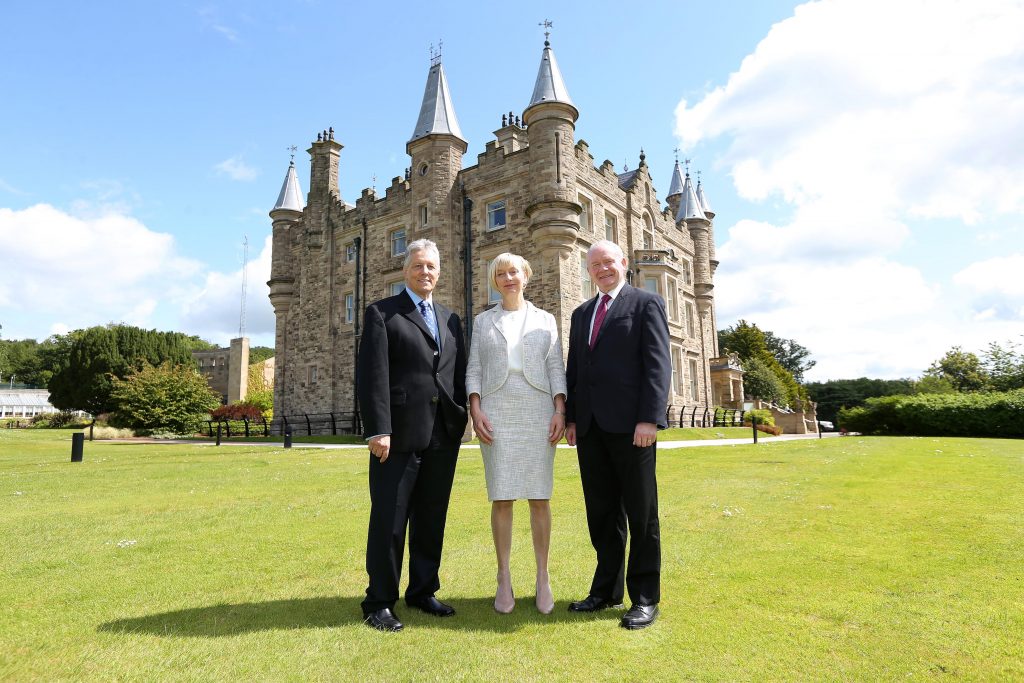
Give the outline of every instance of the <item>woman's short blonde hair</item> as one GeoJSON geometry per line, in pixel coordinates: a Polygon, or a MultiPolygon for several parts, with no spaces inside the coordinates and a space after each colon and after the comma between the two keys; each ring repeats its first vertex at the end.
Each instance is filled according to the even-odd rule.
{"type": "Polygon", "coordinates": [[[525,278],[527,282],[532,276],[532,269],[528,261],[523,257],[512,253],[506,252],[499,255],[492,260],[488,269],[488,278],[490,283],[496,290],[501,291],[496,281],[495,276],[498,269],[510,266],[515,266],[525,274],[525,278]]]}

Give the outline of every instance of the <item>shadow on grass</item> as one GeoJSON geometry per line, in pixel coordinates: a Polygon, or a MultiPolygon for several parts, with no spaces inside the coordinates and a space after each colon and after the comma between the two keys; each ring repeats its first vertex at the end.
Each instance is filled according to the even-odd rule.
{"type": "MultiPolygon", "coordinates": [[[[345,627],[360,624],[361,597],[313,598],[205,606],[110,621],[99,625],[96,631],[112,633],[141,633],[169,637],[223,637],[259,631],[345,627]]],[[[534,624],[607,620],[616,623],[624,610],[605,610],[591,615],[567,612],[568,601],[557,602],[551,615],[542,615],[534,607],[532,596],[517,600],[516,610],[507,616],[495,613],[492,598],[451,599],[458,613],[452,617],[438,618],[408,607],[400,600],[395,610],[408,628],[442,628],[456,630],[482,630],[500,632],[512,632],[534,624]]]]}

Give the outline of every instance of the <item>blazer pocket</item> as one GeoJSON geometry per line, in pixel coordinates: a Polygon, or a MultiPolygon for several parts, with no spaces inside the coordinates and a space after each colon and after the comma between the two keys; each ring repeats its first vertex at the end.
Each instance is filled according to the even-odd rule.
{"type": "Polygon", "coordinates": [[[405,390],[399,389],[401,390],[392,390],[390,394],[390,402],[392,406],[398,406],[406,404],[406,394],[405,390]]]}

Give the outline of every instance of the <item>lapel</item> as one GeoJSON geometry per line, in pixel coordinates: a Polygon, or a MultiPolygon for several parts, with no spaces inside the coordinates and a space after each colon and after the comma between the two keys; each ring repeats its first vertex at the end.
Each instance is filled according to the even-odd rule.
{"type": "MultiPolygon", "coordinates": [[[[427,338],[430,343],[436,345],[434,338],[418,308],[406,291],[404,291],[399,296],[401,303],[401,312],[404,317],[418,327],[427,338]]],[[[438,319],[439,329],[439,333],[444,334],[444,328],[441,320],[441,316],[437,306],[435,306],[435,315],[438,319]]],[[[447,311],[445,311],[444,321],[447,322],[447,311]]],[[[447,340],[447,336],[443,339],[447,340]]]]}
{"type": "Polygon", "coordinates": [[[595,348],[599,345],[607,330],[615,319],[627,316],[628,299],[631,298],[633,288],[628,284],[624,284],[617,297],[613,299],[607,311],[594,344],[595,348]]]}
{"type": "Polygon", "coordinates": [[[598,297],[593,297],[585,303],[580,311],[580,328],[582,332],[578,337],[584,351],[589,352],[589,345],[590,323],[593,316],[596,304],[599,299],[598,297]]]}
{"type": "MultiPolygon", "coordinates": [[[[506,344],[508,343],[508,334],[503,325],[503,321],[505,317],[501,315],[501,304],[500,302],[490,310],[491,314],[491,322],[494,328],[498,330],[506,344]]],[[[529,330],[529,321],[532,316],[534,309],[533,305],[528,301],[526,301],[524,310],[525,314],[525,327],[529,330]]]]}
{"type": "MultiPolygon", "coordinates": [[[[433,307],[438,326],[438,332],[441,342],[441,348],[442,354],[454,346],[454,339],[451,335],[448,329],[448,323],[451,313],[446,307],[435,303],[433,307]]],[[[426,330],[426,325],[424,320],[424,327],[426,330]]],[[[434,342],[432,335],[430,340],[434,342]]]]}

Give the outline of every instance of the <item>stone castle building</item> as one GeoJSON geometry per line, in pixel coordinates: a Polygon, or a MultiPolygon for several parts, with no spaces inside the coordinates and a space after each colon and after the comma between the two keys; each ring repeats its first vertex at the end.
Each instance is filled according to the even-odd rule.
{"type": "Polygon", "coordinates": [[[712,212],[699,181],[695,187],[676,162],[665,205],[659,199],[642,150],[636,170],[618,174],[609,160],[596,165],[587,143],[574,137],[578,111],[570,97],[549,43],[545,41],[536,85],[521,118],[508,113],[473,165],[463,166],[468,144],[461,133],[440,57],[432,59],[419,115],[407,147],[411,162],[404,175],[393,178],[383,197],[366,188],[353,205],[343,200],[338,187],[341,145],[331,129],[318,135],[308,151],[311,156],[310,192],[304,202],[293,161],[271,215],[273,228],[270,297],[276,317],[275,415],[355,411],[355,357],[365,305],[403,289],[402,268],[406,244],[423,237],[438,243],[442,273],[433,296],[461,315],[470,336],[473,316],[501,298],[487,283],[488,262],[506,250],[526,256],[535,271],[526,291],[527,298],[556,317],[566,350],[571,311],[597,292],[584,264],[588,247],[599,238],[617,241],[630,261],[630,283],[662,294],[668,310],[673,376],[670,417],[717,405],[737,407],[742,398],[741,373],[733,363],[710,361],[718,356],[713,282],[716,266],[712,212]]]}

